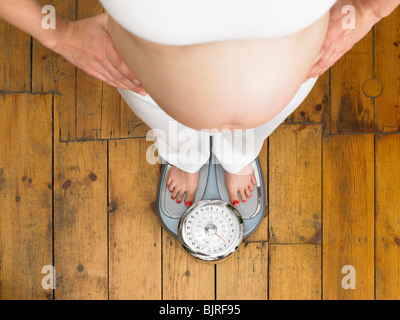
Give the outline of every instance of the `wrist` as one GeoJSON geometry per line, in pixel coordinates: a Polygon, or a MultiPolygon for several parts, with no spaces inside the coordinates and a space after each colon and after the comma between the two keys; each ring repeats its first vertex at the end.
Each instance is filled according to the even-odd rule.
{"type": "Polygon", "coordinates": [[[57,16],[56,19],[56,28],[54,29],[48,29],[44,31],[47,31],[42,33],[40,38],[36,39],[46,47],[56,52],[61,43],[64,36],[69,28],[70,21],[66,20],[59,16],[57,16]]]}
{"type": "Polygon", "coordinates": [[[357,11],[361,16],[371,20],[372,21],[377,22],[383,18],[382,13],[383,15],[383,11],[381,10],[382,6],[380,2],[381,1],[367,0],[353,0],[354,6],[355,6],[357,11]]]}

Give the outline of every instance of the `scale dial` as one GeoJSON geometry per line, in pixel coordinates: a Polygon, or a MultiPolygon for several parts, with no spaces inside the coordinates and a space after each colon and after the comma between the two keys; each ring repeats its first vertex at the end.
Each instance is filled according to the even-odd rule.
{"type": "Polygon", "coordinates": [[[189,208],[181,218],[178,227],[178,235],[181,242],[185,249],[196,258],[203,260],[212,261],[222,259],[233,253],[238,247],[242,241],[244,236],[244,224],[240,214],[233,206],[226,202],[221,200],[202,200],[189,208]]]}

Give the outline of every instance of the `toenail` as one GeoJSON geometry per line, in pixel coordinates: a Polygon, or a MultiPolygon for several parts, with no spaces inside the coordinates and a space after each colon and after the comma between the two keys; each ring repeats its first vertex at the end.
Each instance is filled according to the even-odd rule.
{"type": "Polygon", "coordinates": [[[176,200],[175,199],[172,195],[171,198],[172,200],[176,200]]]}
{"type": "Polygon", "coordinates": [[[179,204],[182,202],[180,201],[175,201],[179,204]]]}
{"type": "Polygon", "coordinates": [[[187,201],[186,204],[186,206],[191,206],[192,205],[192,201],[187,201]]]}
{"type": "Polygon", "coordinates": [[[239,205],[239,201],[238,200],[234,200],[233,203],[235,206],[239,205]]]}
{"type": "Polygon", "coordinates": [[[244,199],[244,201],[242,198],[242,202],[246,202],[247,200],[248,199],[244,199]]]}
{"type": "Polygon", "coordinates": [[[246,197],[250,198],[251,196],[251,194],[246,197]]]}

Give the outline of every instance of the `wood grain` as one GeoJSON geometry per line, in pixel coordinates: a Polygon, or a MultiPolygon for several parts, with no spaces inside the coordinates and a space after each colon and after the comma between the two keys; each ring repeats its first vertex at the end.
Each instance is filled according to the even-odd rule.
{"type": "Polygon", "coordinates": [[[378,135],[376,138],[376,200],[376,299],[382,300],[385,299],[400,300],[400,221],[398,217],[400,210],[400,135],[378,135]]]}
{"type": "Polygon", "coordinates": [[[268,297],[268,243],[264,242],[243,243],[234,254],[226,259],[217,264],[217,281],[216,286],[217,292],[216,296],[217,300],[266,300],[268,297]]]}
{"type": "Polygon", "coordinates": [[[26,92],[31,90],[31,57],[30,59],[31,51],[31,37],[27,34],[2,20],[0,20],[0,92],[26,92]]]}
{"type": "Polygon", "coordinates": [[[183,248],[179,241],[164,230],[163,231],[163,300],[211,300],[215,298],[215,288],[214,284],[215,280],[214,264],[198,260],[188,254],[183,248]]]}
{"type": "MultiPolygon", "coordinates": [[[[60,143],[57,136],[54,136],[54,250],[54,258],[57,275],[57,287],[55,291],[55,299],[108,299],[107,252],[107,144],[100,141],[65,143],[60,143]]],[[[54,111],[54,132],[58,132],[58,113],[54,111]]]]}
{"type": "Polygon", "coordinates": [[[324,137],[323,146],[323,289],[324,299],[374,299],[374,139],[373,135],[337,135],[324,137]],[[343,277],[342,268],[347,265],[354,266],[356,273],[356,289],[342,289],[341,282],[343,277]]]}
{"type": "Polygon", "coordinates": [[[0,98],[0,143],[2,152],[0,154],[0,299],[52,299],[52,289],[42,289],[42,268],[47,265],[52,265],[52,147],[51,135],[52,99],[51,95],[8,95],[0,98]]]}
{"type": "Polygon", "coordinates": [[[150,165],[145,158],[146,150],[151,144],[143,139],[135,139],[131,140],[115,141],[109,143],[109,275],[110,299],[161,299],[161,225],[155,213],[152,209],[151,204],[155,200],[159,171],[158,165],[150,165]]]}
{"type": "Polygon", "coordinates": [[[364,94],[362,88],[364,82],[369,79],[373,78],[373,34],[371,30],[366,37],[359,42],[331,68],[331,133],[363,133],[374,132],[375,128],[375,120],[373,100],[364,94]]]}
{"type": "Polygon", "coordinates": [[[297,245],[279,245],[271,244],[269,251],[269,300],[320,300],[322,287],[321,278],[321,246],[305,244],[297,245]]]}
{"type": "Polygon", "coordinates": [[[321,239],[321,142],[321,125],[282,125],[270,136],[269,199],[269,217],[270,243],[320,243],[321,239]]]}
{"type": "Polygon", "coordinates": [[[381,20],[375,27],[376,33],[375,46],[376,50],[375,57],[376,78],[381,81],[383,88],[382,94],[376,98],[376,123],[377,131],[384,132],[400,132],[400,87],[399,85],[400,73],[400,7],[399,6],[393,13],[386,18],[381,20]]]}

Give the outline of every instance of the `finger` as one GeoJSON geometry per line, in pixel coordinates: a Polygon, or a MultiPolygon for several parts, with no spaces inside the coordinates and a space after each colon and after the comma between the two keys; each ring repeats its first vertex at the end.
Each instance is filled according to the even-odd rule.
{"type": "Polygon", "coordinates": [[[316,63],[321,60],[324,55],[325,55],[327,51],[323,48],[322,48],[319,53],[315,60],[315,64],[316,63]]]}
{"type": "Polygon", "coordinates": [[[134,86],[133,88],[125,86],[125,85],[114,80],[114,79],[109,73],[106,69],[100,67],[100,70],[96,71],[95,68],[82,68],[83,71],[96,78],[111,86],[136,92],[137,93],[143,95],[147,93],[143,93],[143,89],[139,86],[134,86]]]}
{"type": "Polygon", "coordinates": [[[114,81],[123,85],[126,87],[131,88],[129,89],[134,90],[138,85],[124,76],[121,72],[112,65],[110,61],[107,61],[103,67],[104,69],[107,73],[114,81]]]}
{"type": "Polygon", "coordinates": [[[102,81],[103,82],[113,86],[115,86],[118,84],[112,81],[111,81],[103,75],[100,73],[91,69],[81,69],[84,71],[91,76],[92,76],[102,81]]]}
{"type": "Polygon", "coordinates": [[[342,57],[344,53],[340,52],[339,52],[334,55],[333,55],[322,65],[320,70],[319,71],[320,74],[324,73],[330,68],[342,57]]]}
{"type": "Polygon", "coordinates": [[[137,78],[136,77],[132,71],[125,63],[119,55],[114,46],[113,45],[111,49],[107,49],[106,52],[107,57],[112,65],[117,69],[127,78],[132,81],[137,78]]]}
{"type": "Polygon", "coordinates": [[[96,70],[104,76],[108,81],[116,83],[116,87],[130,90],[145,95],[145,91],[142,87],[138,88],[139,85],[136,84],[132,81],[128,79],[112,65],[107,55],[107,50],[105,50],[106,54],[101,56],[97,55],[94,60],[91,67],[92,69],[96,70]]]}
{"type": "Polygon", "coordinates": [[[117,82],[120,86],[122,86],[126,89],[131,90],[138,93],[142,95],[146,95],[147,94],[143,87],[140,85],[128,79],[120,72],[116,69],[113,67],[111,65],[107,71],[112,76],[113,80],[117,82]]]}
{"type": "Polygon", "coordinates": [[[128,81],[133,82],[137,85],[140,85],[140,83],[135,76],[132,71],[125,63],[119,55],[114,46],[112,44],[111,48],[106,49],[106,55],[108,59],[111,64],[121,75],[125,77],[128,81]]]}
{"type": "Polygon", "coordinates": [[[309,75],[314,78],[324,73],[330,66],[331,65],[329,65],[332,60],[332,57],[336,56],[336,54],[332,52],[331,52],[327,55],[326,55],[319,60],[313,67],[310,72],[309,75]]]}
{"type": "MultiPolygon", "coordinates": [[[[105,82],[112,85],[113,86],[118,88],[130,90],[135,92],[138,93],[142,92],[143,90],[140,86],[136,85],[133,83],[126,84],[126,83],[120,81],[121,77],[120,75],[116,75],[111,72],[101,64],[96,65],[91,68],[95,70],[97,69],[100,74],[108,81],[105,81],[105,82]]],[[[112,66],[111,69],[113,69],[112,66]]]]}
{"type": "Polygon", "coordinates": [[[92,76],[104,82],[109,83],[110,81],[109,77],[108,77],[104,74],[96,69],[95,67],[89,66],[84,66],[77,64],[78,69],[79,68],[91,76],[92,76]]]}

